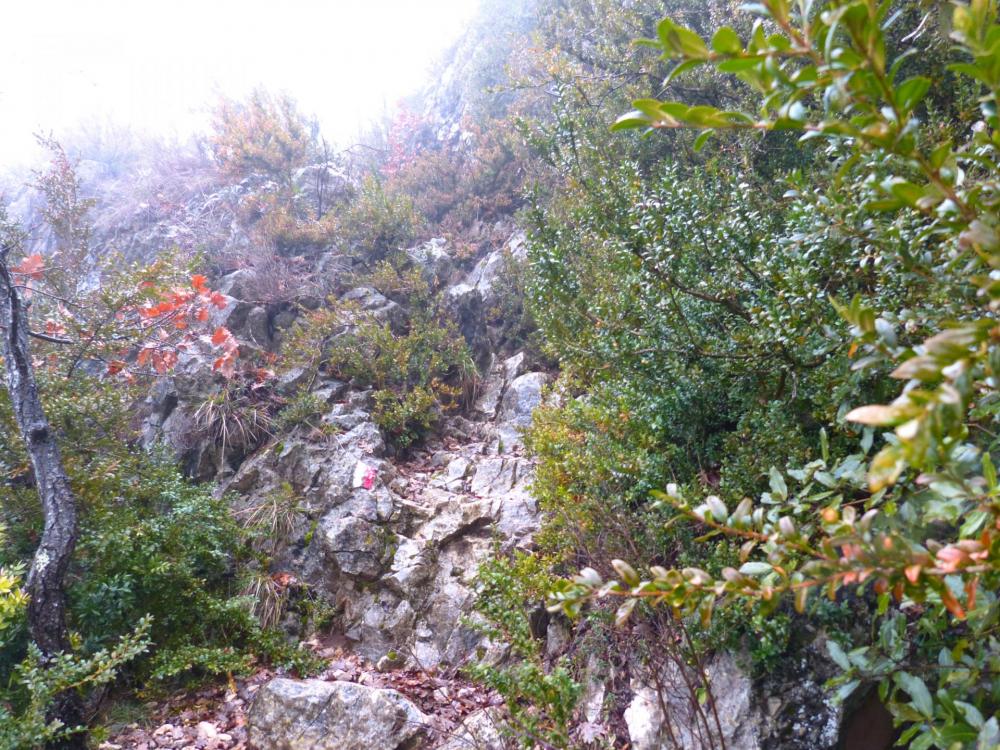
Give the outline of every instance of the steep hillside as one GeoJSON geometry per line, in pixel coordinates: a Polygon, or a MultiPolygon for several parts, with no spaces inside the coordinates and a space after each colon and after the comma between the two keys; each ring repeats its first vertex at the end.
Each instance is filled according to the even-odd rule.
{"type": "Polygon", "coordinates": [[[92,723],[100,748],[492,748],[807,750],[1000,748],[997,626],[1000,542],[996,481],[998,332],[997,95],[1000,83],[996,2],[976,0],[948,15],[917,0],[800,2],[540,0],[487,4],[426,87],[357,145],[337,151],[288,96],[262,92],[217,103],[211,134],[185,145],[46,142],[52,162],[9,196],[0,221],[6,392],[0,404],[0,531],[0,748],[84,747],[85,734],[63,723],[92,723]],[[51,595],[58,618],[39,611],[39,594],[51,595]]]}

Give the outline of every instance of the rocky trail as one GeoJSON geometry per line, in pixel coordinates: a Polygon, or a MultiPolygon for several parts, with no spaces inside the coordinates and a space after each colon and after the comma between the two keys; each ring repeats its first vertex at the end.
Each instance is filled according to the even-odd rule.
{"type": "MultiPolygon", "coordinates": [[[[487,709],[499,705],[499,698],[460,676],[459,669],[475,648],[458,649],[476,637],[462,622],[468,615],[475,564],[496,544],[528,542],[536,514],[525,488],[532,467],[522,454],[518,429],[540,399],[544,375],[520,373],[523,355],[506,360],[486,383],[476,405],[479,421],[452,416],[440,436],[402,463],[383,459],[381,439],[362,421],[322,451],[339,466],[354,463],[349,479],[351,494],[391,499],[391,512],[373,515],[335,513],[323,523],[325,552],[341,572],[365,580],[378,574],[389,590],[360,600],[372,606],[366,611],[346,592],[343,597],[360,616],[346,633],[325,639],[318,637],[303,644],[328,665],[311,680],[294,680],[266,668],[244,678],[149,704],[146,721],[117,727],[101,748],[111,750],[167,748],[209,750],[294,746],[299,747],[430,747],[450,748],[499,746],[499,733],[487,709]],[[380,553],[362,533],[382,521],[396,529],[409,529],[410,536],[397,539],[393,553],[380,553]],[[317,735],[307,742],[311,726],[317,735]]],[[[251,471],[255,480],[250,492],[259,492],[261,475],[296,480],[297,462],[276,467],[268,460],[252,461],[231,479],[237,487],[251,471]]],[[[321,574],[300,558],[287,557],[283,564],[302,572],[304,564],[313,581],[321,574]]],[[[305,448],[305,442],[283,447],[282,456],[305,448]]],[[[339,398],[330,412],[343,412],[349,401],[339,398]]]]}
{"type": "MultiPolygon", "coordinates": [[[[294,499],[276,527],[269,572],[286,603],[301,595],[322,603],[332,622],[305,645],[328,663],[317,678],[297,681],[268,671],[153,706],[146,726],[120,727],[104,745],[107,750],[119,748],[336,748],[495,747],[500,739],[487,710],[499,700],[460,676],[462,667],[478,656],[502,659],[503,647],[486,642],[474,625],[474,581],[478,565],[499,548],[529,547],[538,523],[537,507],[528,490],[534,468],[522,449],[522,434],[550,376],[530,369],[526,354],[501,355],[490,348],[484,313],[502,256],[497,250],[443,293],[463,333],[484,364],[473,399],[461,413],[446,415],[426,443],[401,459],[393,454],[371,417],[371,393],[322,374],[307,386],[294,369],[279,378],[278,391],[288,395],[306,390],[324,405],[319,423],[297,425],[241,457],[237,447],[197,436],[197,408],[214,386],[196,355],[150,397],[144,433],[149,442],[165,441],[195,476],[216,482],[218,493],[237,497],[233,510],[240,518],[294,499]]],[[[238,277],[220,283],[229,300],[219,319],[249,346],[279,347],[282,320],[267,322],[269,311],[246,300],[238,277]]],[[[366,313],[390,323],[406,312],[371,288],[338,290],[366,313]]],[[[407,252],[436,276],[455,274],[440,240],[407,252]]],[[[287,630],[296,627],[286,612],[287,630]]]]}
{"type": "MultiPolygon", "coordinates": [[[[366,733],[360,741],[371,741],[374,736],[390,743],[394,736],[404,743],[408,737],[420,735],[422,746],[450,750],[491,746],[499,741],[499,733],[488,710],[498,704],[498,697],[454,674],[438,674],[412,669],[378,670],[355,655],[313,642],[306,644],[327,661],[327,667],[312,680],[291,680],[265,668],[248,677],[147,704],[148,714],[144,722],[116,726],[111,737],[99,745],[100,750],[153,750],[158,747],[179,750],[243,750],[255,746],[250,743],[253,731],[277,732],[276,723],[298,726],[312,722],[326,734],[334,723],[343,731],[333,739],[343,748],[344,732],[366,733]],[[248,725],[248,718],[258,694],[271,706],[271,711],[254,731],[248,725]],[[318,701],[323,701],[331,715],[318,722],[316,716],[302,717],[318,701]],[[357,703],[384,708],[358,722],[357,703]],[[278,705],[283,710],[279,717],[273,710],[278,705]],[[397,723],[398,715],[406,719],[397,723]]],[[[317,738],[316,748],[327,747],[317,738]]],[[[381,740],[367,747],[382,747],[381,740]]]]}
{"type": "MultiPolygon", "coordinates": [[[[464,410],[444,415],[426,441],[403,458],[393,451],[373,419],[373,392],[321,371],[311,379],[295,368],[281,372],[274,387],[284,399],[307,393],[320,407],[319,417],[292,426],[248,450],[211,439],[198,424],[198,409],[216,388],[203,354],[193,353],[149,397],[143,433],[148,443],[165,442],[194,477],[214,482],[217,494],[230,496],[238,519],[272,513],[267,553],[278,623],[291,634],[302,631],[296,597],[321,606],[325,618],[317,636],[306,644],[328,663],[318,678],[301,680],[268,671],[151,707],[147,725],[118,727],[104,750],[170,748],[285,750],[413,750],[420,748],[496,750],[507,747],[496,726],[500,700],[464,679],[463,668],[476,660],[502,664],[509,647],[489,641],[476,626],[475,593],[478,566],[498,553],[531,548],[540,517],[530,490],[535,466],[523,449],[523,432],[546,395],[551,377],[523,352],[499,346],[486,320],[504,255],[520,252],[524,236],[514,233],[506,245],[481,258],[467,274],[454,267],[445,243],[437,240],[406,251],[417,267],[439,281],[444,304],[479,364],[481,376],[464,410]]],[[[557,619],[539,624],[547,660],[570,654],[586,665],[579,723],[574,731],[580,747],[625,745],[633,750],[662,750],[662,728],[669,720],[686,747],[703,744],[691,691],[679,688],[690,681],[667,664],[655,678],[628,654],[617,664],[604,663],[592,653],[574,654],[568,626],[557,619]]],[[[724,736],[731,746],[755,750],[774,740],[785,750],[827,747],[836,737],[845,711],[829,701],[821,686],[829,671],[820,634],[800,662],[779,680],[753,680],[747,669],[725,653],[712,658],[700,676],[717,688],[718,721],[706,732],[724,736]]],[[[218,318],[247,346],[278,352],[290,317],[249,300],[237,272],[220,281],[228,302],[218,318]]],[[[333,288],[330,293],[353,301],[361,312],[392,326],[408,312],[371,287],[333,288]]],[[[338,267],[335,258],[319,266],[338,267]]]]}

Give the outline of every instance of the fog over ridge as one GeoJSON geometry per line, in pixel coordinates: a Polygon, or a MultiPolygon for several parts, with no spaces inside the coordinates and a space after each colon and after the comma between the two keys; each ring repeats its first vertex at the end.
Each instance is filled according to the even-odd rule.
{"type": "Polygon", "coordinates": [[[31,160],[37,152],[32,134],[43,131],[61,137],[79,127],[126,128],[141,134],[182,137],[205,127],[211,105],[221,95],[240,99],[257,86],[293,95],[304,112],[316,115],[326,135],[336,142],[352,137],[360,126],[424,84],[430,65],[459,34],[474,13],[477,0],[375,0],[366,3],[293,0],[277,4],[256,0],[179,0],[168,5],[156,2],[46,0],[8,6],[0,60],[0,166],[14,166],[31,160]]]}

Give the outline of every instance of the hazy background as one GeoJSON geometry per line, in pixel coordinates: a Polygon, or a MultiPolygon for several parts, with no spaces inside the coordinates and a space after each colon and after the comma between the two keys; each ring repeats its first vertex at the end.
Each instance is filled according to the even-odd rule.
{"type": "Polygon", "coordinates": [[[455,39],[473,15],[478,0],[171,0],[37,0],[31,3],[7,3],[0,39],[0,167],[18,165],[35,157],[34,132],[61,134],[79,128],[123,127],[158,135],[185,135],[206,125],[208,110],[220,93],[239,99],[256,86],[291,93],[304,113],[317,115],[327,138],[342,142],[354,136],[359,126],[423,84],[430,65],[455,39]]]}

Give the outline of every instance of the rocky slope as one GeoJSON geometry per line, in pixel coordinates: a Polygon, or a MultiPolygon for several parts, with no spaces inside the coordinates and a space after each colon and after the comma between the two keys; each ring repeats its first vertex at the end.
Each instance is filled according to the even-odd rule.
{"type": "MultiPolygon", "coordinates": [[[[523,452],[521,432],[546,394],[550,374],[534,369],[526,352],[500,352],[483,312],[493,303],[505,253],[523,258],[523,236],[515,232],[505,247],[491,251],[463,270],[444,241],[436,240],[406,251],[413,263],[440,282],[447,306],[485,373],[469,410],[446,418],[426,444],[402,460],[393,456],[372,417],[371,392],[329,377],[318,377],[308,390],[324,404],[320,427],[302,424],[247,453],[238,444],[222,445],[198,432],[196,411],[215,385],[205,363],[196,352],[150,398],[144,432],[148,443],[167,442],[195,475],[218,482],[218,493],[233,493],[237,514],[251,512],[278,497],[293,498],[296,510],[275,546],[270,574],[285,595],[318,598],[333,615],[321,635],[347,650],[361,667],[347,680],[343,670],[329,669],[324,680],[298,681],[276,678],[256,691],[248,717],[251,746],[263,748],[345,748],[382,747],[465,746],[476,727],[488,739],[471,747],[504,747],[491,716],[475,708],[495,700],[484,695],[447,717],[438,702],[419,707],[372,675],[420,675],[454,691],[459,669],[475,658],[504,659],[503,645],[487,643],[474,627],[473,580],[478,566],[498,549],[529,548],[540,517],[530,491],[533,466],[523,452]]],[[[681,747],[724,747],[746,750],[835,748],[845,729],[844,711],[829,700],[821,685],[830,670],[820,639],[804,648],[801,661],[777,677],[754,681],[732,656],[720,653],[702,668],[716,702],[710,725],[692,703],[687,667],[668,664],[656,675],[630,656],[576,653],[566,623],[553,619],[546,635],[549,659],[568,651],[588,665],[580,718],[580,747],[611,737],[609,726],[620,721],[635,750],[681,747]]],[[[291,317],[254,301],[240,271],[220,280],[229,302],[218,318],[238,334],[248,350],[278,351],[291,317]]],[[[389,322],[406,311],[369,287],[343,288],[322,279],[323,269],[342,267],[348,260],[332,253],[318,262],[323,286],[389,322]]],[[[301,386],[301,372],[291,370],[275,386],[287,394],[301,386]]],[[[231,744],[193,746],[240,747],[243,740],[234,735],[231,744]]]]}
{"type": "MultiPolygon", "coordinates": [[[[273,437],[251,455],[244,455],[235,440],[226,445],[198,434],[197,408],[216,386],[199,354],[191,353],[178,374],[162,382],[148,404],[149,416],[143,430],[148,443],[164,440],[184,461],[193,475],[218,480],[218,493],[234,492],[238,510],[255,507],[278,494],[291,492],[299,511],[275,558],[273,574],[288,574],[337,611],[337,625],[362,655],[375,661],[395,652],[402,663],[427,667],[461,664],[474,649],[478,638],[461,622],[471,598],[470,582],[478,563],[498,545],[526,545],[537,524],[537,512],[528,491],[532,465],[522,456],[520,429],[528,424],[549,376],[529,370],[524,352],[502,359],[489,349],[482,313],[501,253],[498,249],[477,265],[465,279],[447,289],[444,296],[458,308],[459,324],[479,357],[489,363],[473,406],[465,415],[447,417],[435,436],[403,465],[390,458],[383,437],[371,417],[371,392],[322,376],[308,390],[325,405],[319,432],[308,424],[273,437]]],[[[218,320],[239,335],[247,347],[277,348],[283,322],[264,307],[231,295],[218,320]]],[[[400,307],[368,287],[343,290],[341,297],[359,302],[361,310],[389,320],[400,307]]],[[[439,242],[409,252],[429,264],[430,249],[439,271],[451,261],[439,242]]],[[[221,280],[220,288],[235,296],[242,293],[238,272],[221,280]]],[[[300,371],[290,371],[276,386],[288,393],[299,386],[300,371]]]]}

